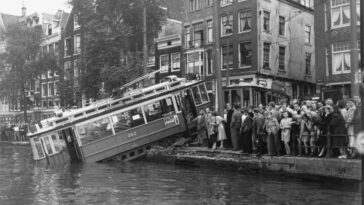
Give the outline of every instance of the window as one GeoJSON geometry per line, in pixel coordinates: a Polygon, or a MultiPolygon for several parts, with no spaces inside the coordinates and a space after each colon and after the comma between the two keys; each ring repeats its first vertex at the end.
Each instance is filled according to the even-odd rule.
{"type": "Polygon", "coordinates": [[[305,28],[305,43],[307,44],[311,44],[311,26],[306,25],[305,28]]]}
{"type": "Polygon", "coordinates": [[[79,133],[80,138],[83,145],[96,141],[109,136],[113,135],[112,126],[112,125],[109,118],[105,118],[90,122],[77,128],[79,133]]]}
{"type": "Polygon", "coordinates": [[[187,56],[187,71],[186,73],[198,74],[202,74],[201,63],[202,65],[200,58],[200,52],[194,52],[192,53],[188,53],[187,56]]]}
{"type": "Polygon", "coordinates": [[[55,95],[59,95],[59,93],[58,84],[59,84],[57,80],[55,83],[54,81],[54,91],[55,95]]]}
{"type": "Polygon", "coordinates": [[[213,42],[213,22],[212,20],[208,20],[207,23],[207,43],[209,43],[213,42]]]}
{"type": "Polygon", "coordinates": [[[76,35],[75,37],[74,35],[74,52],[75,54],[79,54],[81,51],[81,37],[80,35],[76,35]]]}
{"type": "Polygon", "coordinates": [[[268,68],[269,70],[270,66],[270,43],[264,43],[263,48],[263,68],[268,68]]]}
{"type": "Polygon", "coordinates": [[[221,53],[222,55],[222,69],[227,69],[229,67],[230,69],[233,65],[233,45],[231,44],[228,46],[225,45],[221,47],[222,51],[221,53]]]}
{"type": "Polygon", "coordinates": [[[43,46],[42,53],[43,51],[43,55],[47,54],[48,50],[47,46],[43,46]]]}
{"type": "Polygon", "coordinates": [[[286,22],[285,17],[281,16],[279,16],[279,35],[281,36],[285,36],[285,31],[286,27],[285,29],[286,22]]]}
{"type": "Polygon", "coordinates": [[[204,84],[200,84],[199,86],[199,90],[201,95],[202,100],[204,103],[209,102],[209,98],[206,88],[204,84]]]}
{"type": "MultiPolygon", "coordinates": [[[[350,0],[331,0],[331,27],[333,28],[337,28],[350,25],[350,16],[351,18],[350,10],[350,0]]],[[[358,24],[360,21],[360,0],[357,0],[357,16],[358,24]]]]}
{"type": "Polygon", "coordinates": [[[207,55],[206,59],[207,63],[206,61],[207,71],[207,75],[211,75],[213,73],[213,69],[212,65],[213,67],[212,54],[212,50],[207,50],[206,55],[207,55]]]}
{"type": "Polygon", "coordinates": [[[195,86],[191,88],[194,99],[196,105],[198,105],[202,104],[203,100],[202,102],[202,98],[199,90],[197,86],[195,86]]]}
{"type": "Polygon", "coordinates": [[[143,106],[143,109],[145,113],[146,118],[148,123],[162,118],[171,115],[173,115],[175,112],[172,99],[171,98],[168,98],[157,101],[155,101],[149,104],[143,106]]]}
{"type": "Polygon", "coordinates": [[[161,72],[165,73],[169,71],[169,56],[168,54],[166,55],[161,55],[160,58],[160,68],[161,72]]]}
{"type": "Polygon", "coordinates": [[[311,53],[306,53],[306,59],[305,74],[307,75],[311,75],[311,53]]]}
{"type": "Polygon", "coordinates": [[[47,27],[47,35],[52,35],[52,24],[48,24],[47,27]]]}
{"type": "Polygon", "coordinates": [[[64,80],[70,80],[71,78],[71,61],[66,61],[68,62],[64,62],[64,80]]]}
{"type": "Polygon", "coordinates": [[[46,79],[47,77],[47,73],[46,72],[42,72],[41,77],[42,79],[46,79]]]}
{"type": "Polygon", "coordinates": [[[54,74],[53,70],[48,70],[47,75],[48,73],[48,78],[52,78],[54,75],[54,74]]]}
{"type": "Polygon", "coordinates": [[[198,23],[200,24],[195,24],[194,27],[194,32],[193,43],[193,47],[197,48],[202,47],[204,34],[203,33],[205,32],[203,32],[205,28],[204,29],[204,24],[202,23],[198,23]]]}
{"type": "Polygon", "coordinates": [[[252,49],[251,42],[243,42],[245,43],[240,43],[239,50],[240,54],[239,57],[239,66],[242,67],[251,66],[252,64],[252,49]]]}
{"type": "Polygon", "coordinates": [[[75,59],[74,62],[74,68],[73,72],[74,82],[74,86],[78,86],[79,84],[79,69],[80,71],[79,66],[79,61],[80,61],[79,59],[75,59]]]}
{"type": "Polygon", "coordinates": [[[54,45],[54,50],[56,55],[58,55],[59,51],[59,42],[56,42],[54,45]]]}
{"type": "Polygon", "coordinates": [[[48,45],[48,49],[49,53],[54,53],[54,44],[53,43],[48,45]]]}
{"type": "Polygon", "coordinates": [[[33,141],[35,146],[34,146],[36,150],[37,155],[37,159],[41,159],[46,157],[45,156],[43,148],[42,143],[38,137],[34,138],[33,137],[33,141]]]}
{"type": "Polygon", "coordinates": [[[42,107],[46,108],[47,106],[47,101],[43,100],[42,103],[42,107]]]}
{"type": "Polygon", "coordinates": [[[65,39],[64,56],[66,57],[71,55],[71,38],[69,38],[65,39]]]}
{"type": "Polygon", "coordinates": [[[180,69],[180,53],[172,53],[171,56],[171,65],[172,71],[179,71],[180,69]]]}
{"type": "Polygon", "coordinates": [[[212,6],[214,2],[214,0],[206,0],[207,2],[207,6],[212,6]]]}
{"type": "Polygon", "coordinates": [[[53,83],[49,83],[48,86],[48,96],[53,96],[54,94],[54,83],[52,82],[53,83]]]}
{"type": "Polygon", "coordinates": [[[285,70],[285,47],[283,46],[279,46],[279,70],[285,70]]]}
{"type": "Polygon", "coordinates": [[[332,64],[333,74],[348,73],[350,72],[351,68],[351,43],[347,42],[343,42],[345,43],[341,43],[333,44],[332,58],[332,64]]]}
{"type": "Polygon", "coordinates": [[[220,0],[221,2],[221,7],[225,6],[230,5],[233,3],[233,0],[220,0]]]}
{"type": "Polygon", "coordinates": [[[137,108],[127,111],[125,111],[116,115],[112,116],[111,119],[115,132],[115,134],[120,133],[134,127],[139,126],[145,124],[141,108],[137,108]]]}
{"type": "Polygon", "coordinates": [[[35,80],[35,92],[40,92],[40,82],[38,78],[36,79],[35,80]]]}
{"type": "Polygon", "coordinates": [[[227,14],[229,15],[225,15],[221,16],[221,36],[225,36],[233,33],[233,15],[231,14],[227,14]]]}
{"type": "Polygon", "coordinates": [[[188,48],[189,48],[192,43],[191,42],[191,28],[189,27],[185,27],[185,32],[186,30],[185,37],[185,42],[186,40],[185,44],[186,43],[185,47],[188,48]]]}
{"type": "Polygon", "coordinates": [[[189,0],[189,4],[190,12],[195,11],[201,9],[201,0],[189,0]]]}
{"type": "Polygon", "coordinates": [[[76,29],[80,28],[80,26],[78,22],[78,15],[74,14],[74,29],[76,29]]]}
{"type": "Polygon", "coordinates": [[[251,31],[252,21],[251,11],[242,11],[240,12],[239,13],[239,32],[246,32],[251,31]]]}
{"type": "Polygon", "coordinates": [[[48,93],[47,90],[47,84],[46,83],[42,83],[42,97],[46,97],[48,93]]]}
{"type": "Polygon", "coordinates": [[[266,11],[264,11],[263,14],[263,30],[266,32],[270,32],[270,12],[266,11]]]}

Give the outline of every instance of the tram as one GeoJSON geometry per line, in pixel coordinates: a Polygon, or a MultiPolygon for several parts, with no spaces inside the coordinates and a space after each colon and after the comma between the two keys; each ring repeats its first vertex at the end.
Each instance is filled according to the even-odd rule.
{"type": "Polygon", "coordinates": [[[145,154],[152,143],[162,139],[185,131],[192,126],[189,122],[196,117],[200,110],[211,106],[210,100],[207,92],[205,82],[198,80],[188,81],[183,78],[172,78],[169,80],[155,85],[125,93],[121,97],[108,99],[96,102],[87,107],[75,110],[58,113],[55,117],[42,121],[41,126],[37,126],[33,133],[28,134],[33,155],[33,159],[37,161],[44,161],[51,163],[65,158],[64,155],[68,155],[66,159],[73,161],[90,162],[96,162],[114,159],[125,161],[131,160],[145,154]]]}
{"type": "Polygon", "coordinates": [[[288,103],[290,97],[282,90],[273,89],[269,89],[261,85],[256,84],[248,82],[240,82],[237,84],[231,85],[223,88],[224,94],[224,101],[233,104],[239,104],[243,107],[247,107],[251,105],[255,107],[259,107],[259,104],[266,105],[270,102],[278,102],[284,98],[288,103]]]}

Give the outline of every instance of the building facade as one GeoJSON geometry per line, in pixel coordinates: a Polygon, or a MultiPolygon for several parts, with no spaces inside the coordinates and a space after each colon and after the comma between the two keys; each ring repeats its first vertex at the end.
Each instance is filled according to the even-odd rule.
{"type": "MultiPolygon", "coordinates": [[[[316,50],[317,66],[317,83],[321,90],[322,98],[331,98],[335,101],[347,98],[351,96],[351,21],[350,0],[336,1],[338,0],[330,0],[326,1],[320,1],[315,7],[315,36],[317,48],[316,50]]],[[[357,3],[357,14],[358,38],[360,35],[359,27],[360,21],[360,1],[358,0],[357,3]]],[[[359,53],[359,60],[360,58],[360,51],[359,53]]]]}
{"type": "Polygon", "coordinates": [[[160,32],[158,36],[155,40],[155,69],[160,71],[160,73],[156,75],[156,82],[157,82],[164,77],[170,75],[175,75],[181,78],[182,74],[181,64],[182,46],[182,22],[175,20],[171,19],[167,19],[166,24],[162,26],[162,30],[160,32]]]}
{"type": "MultiPolygon", "coordinates": [[[[314,22],[313,9],[303,5],[300,1],[284,0],[258,1],[248,0],[186,0],[186,18],[184,22],[183,39],[184,53],[186,60],[186,66],[185,73],[198,73],[208,81],[208,89],[210,93],[215,93],[215,77],[216,69],[222,69],[222,83],[224,87],[237,84],[242,81],[264,86],[271,90],[278,86],[292,98],[312,96],[315,92],[315,60],[314,22]],[[218,28],[215,28],[214,3],[218,2],[218,28]],[[216,56],[216,39],[220,45],[220,56],[216,56]],[[216,68],[216,58],[221,58],[221,68],[216,68]],[[214,29],[218,29],[219,37],[215,37],[214,29]]],[[[231,101],[227,96],[226,101],[231,101]]],[[[306,5],[312,5],[309,1],[306,5]]]]}
{"type": "Polygon", "coordinates": [[[60,61],[60,65],[63,69],[61,83],[61,88],[64,101],[62,102],[62,106],[67,107],[76,106],[81,108],[84,103],[85,99],[83,99],[80,90],[81,58],[81,28],[77,20],[77,15],[72,11],[69,17],[64,30],[62,32],[61,38],[60,61]]]}

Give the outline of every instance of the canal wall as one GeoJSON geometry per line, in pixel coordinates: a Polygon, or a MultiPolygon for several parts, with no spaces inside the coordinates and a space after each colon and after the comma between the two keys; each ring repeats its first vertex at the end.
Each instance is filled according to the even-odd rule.
{"type": "Polygon", "coordinates": [[[226,150],[213,150],[205,148],[195,147],[179,147],[181,148],[165,149],[152,149],[148,154],[147,159],[176,164],[196,167],[207,166],[214,166],[224,168],[229,168],[236,169],[242,172],[251,173],[262,173],[266,172],[271,173],[305,177],[316,178],[325,178],[361,181],[361,161],[357,159],[318,158],[304,157],[287,157],[283,156],[279,157],[261,156],[242,154],[241,152],[226,150]]]}

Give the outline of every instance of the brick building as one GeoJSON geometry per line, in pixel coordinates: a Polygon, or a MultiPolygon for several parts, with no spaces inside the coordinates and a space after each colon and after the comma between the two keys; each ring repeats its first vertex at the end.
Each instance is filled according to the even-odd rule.
{"type": "MultiPolygon", "coordinates": [[[[335,101],[341,99],[351,97],[351,45],[350,0],[345,0],[341,1],[335,0],[330,0],[326,1],[320,0],[315,7],[315,36],[317,49],[316,50],[317,81],[319,86],[321,89],[322,99],[331,98],[335,101]]],[[[360,35],[359,27],[360,19],[359,17],[360,13],[360,0],[357,1],[358,31],[358,38],[360,35]]]]}
{"type": "Polygon", "coordinates": [[[198,73],[207,80],[209,92],[215,93],[215,69],[222,69],[222,81],[224,87],[233,85],[243,81],[259,85],[272,89],[278,86],[282,89],[292,98],[312,96],[315,92],[315,62],[314,20],[312,2],[305,2],[289,0],[256,1],[250,0],[186,0],[186,17],[183,24],[183,42],[186,65],[185,73],[198,73]],[[214,10],[213,4],[219,2],[218,8],[219,34],[218,38],[215,37],[214,10]],[[220,56],[216,56],[215,40],[220,42],[220,56]],[[215,67],[217,57],[221,58],[221,68],[215,67]]]}

